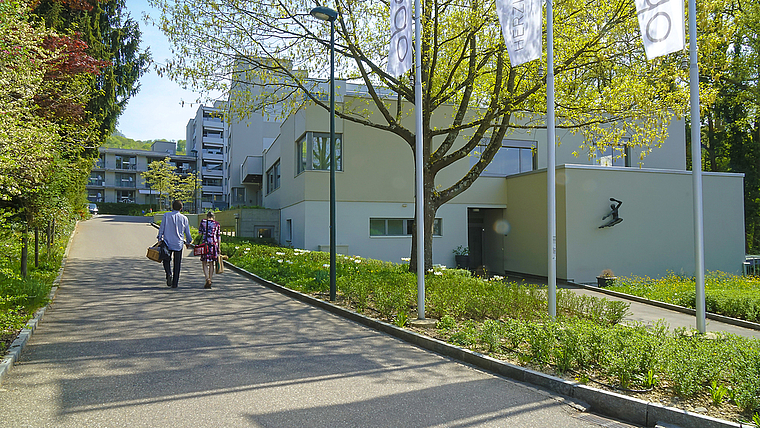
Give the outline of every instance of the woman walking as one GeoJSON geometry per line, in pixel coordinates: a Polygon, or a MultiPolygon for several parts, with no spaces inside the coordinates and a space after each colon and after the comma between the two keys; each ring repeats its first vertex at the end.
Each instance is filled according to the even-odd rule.
{"type": "Polygon", "coordinates": [[[201,220],[199,227],[199,233],[201,237],[201,244],[207,244],[208,252],[200,256],[202,263],[203,271],[206,278],[204,288],[208,289],[211,288],[212,280],[216,262],[220,254],[221,230],[220,224],[214,220],[215,214],[210,211],[206,214],[206,219],[201,220]]]}

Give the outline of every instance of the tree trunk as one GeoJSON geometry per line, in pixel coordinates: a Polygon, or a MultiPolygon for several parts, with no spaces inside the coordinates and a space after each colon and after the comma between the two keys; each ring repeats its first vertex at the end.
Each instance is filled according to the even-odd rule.
{"type": "Polygon", "coordinates": [[[22,234],[22,240],[21,259],[20,264],[21,262],[21,274],[23,278],[27,278],[28,272],[27,264],[28,260],[28,227],[22,234]]]}
{"type": "Polygon", "coordinates": [[[35,227],[34,229],[35,259],[35,268],[39,268],[39,228],[35,227]]]}

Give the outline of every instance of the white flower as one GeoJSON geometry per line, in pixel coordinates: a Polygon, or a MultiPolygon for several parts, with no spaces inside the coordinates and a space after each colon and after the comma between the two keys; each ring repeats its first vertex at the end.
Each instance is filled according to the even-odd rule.
{"type": "Polygon", "coordinates": [[[437,271],[433,273],[435,274],[433,275],[439,275],[439,276],[443,274],[442,272],[437,271]]]}
{"type": "Polygon", "coordinates": [[[431,273],[435,271],[432,269],[427,270],[428,273],[431,273]]]}
{"type": "Polygon", "coordinates": [[[282,259],[278,259],[277,262],[279,263],[283,263],[283,260],[282,259]]]}
{"type": "Polygon", "coordinates": [[[401,260],[405,262],[409,262],[410,260],[410,258],[401,258],[401,260]]]}
{"type": "Polygon", "coordinates": [[[240,247],[239,246],[235,246],[235,249],[239,249],[240,247]]]}
{"type": "Polygon", "coordinates": [[[498,281],[504,279],[504,278],[505,277],[496,275],[494,276],[493,276],[492,280],[498,281]]]}
{"type": "Polygon", "coordinates": [[[293,262],[289,260],[287,260],[286,263],[291,264],[293,264],[293,262]]]}
{"type": "Polygon", "coordinates": [[[356,263],[361,263],[361,260],[357,260],[359,259],[353,261],[356,263]]]}
{"type": "Polygon", "coordinates": [[[285,253],[283,252],[277,252],[274,254],[279,255],[285,255],[285,253]]]}
{"type": "Polygon", "coordinates": [[[324,264],[323,263],[323,267],[325,267],[329,268],[330,266],[330,264],[328,263],[324,264]]]}
{"type": "Polygon", "coordinates": [[[252,249],[248,248],[245,248],[245,251],[249,251],[252,249]]]}

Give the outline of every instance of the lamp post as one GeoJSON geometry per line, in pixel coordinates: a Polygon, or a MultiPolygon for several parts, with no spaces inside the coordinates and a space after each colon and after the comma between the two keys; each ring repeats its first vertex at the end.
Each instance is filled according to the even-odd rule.
{"type": "Polygon", "coordinates": [[[335,25],[334,22],[338,15],[338,12],[326,7],[321,6],[311,9],[310,14],[316,18],[321,20],[330,22],[330,49],[331,53],[330,64],[330,208],[329,212],[330,218],[330,301],[335,301],[336,297],[336,222],[335,218],[336,206],[335,183],[335,171],[336,167],[335,158],[335,104],[334,65],[335,61],[334,30],[335,25]]]}
{"type": "Polygon", "coordinates": [[[195,160],[194,183],[194,192],[193,197],[194,213],[197,214],[199,213],[198,209],[197,198],[197,191],[198,169],[199,171],[198,164],[198,150],[194,149],[190,152],[195,156],[195,160]]]}

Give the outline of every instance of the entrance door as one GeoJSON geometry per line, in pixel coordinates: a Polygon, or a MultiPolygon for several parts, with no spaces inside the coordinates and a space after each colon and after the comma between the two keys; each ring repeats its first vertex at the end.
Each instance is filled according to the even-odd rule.
{"type": "Polygon", "coordinates": [[[468,208],[468,244],[470,252],[469,262],[471,271],[481,268],[488,274],[504,275],[504,234],[499,232],[502,228],[498,227],[504,220],[504,209],[498,208],[468,208]]]}

